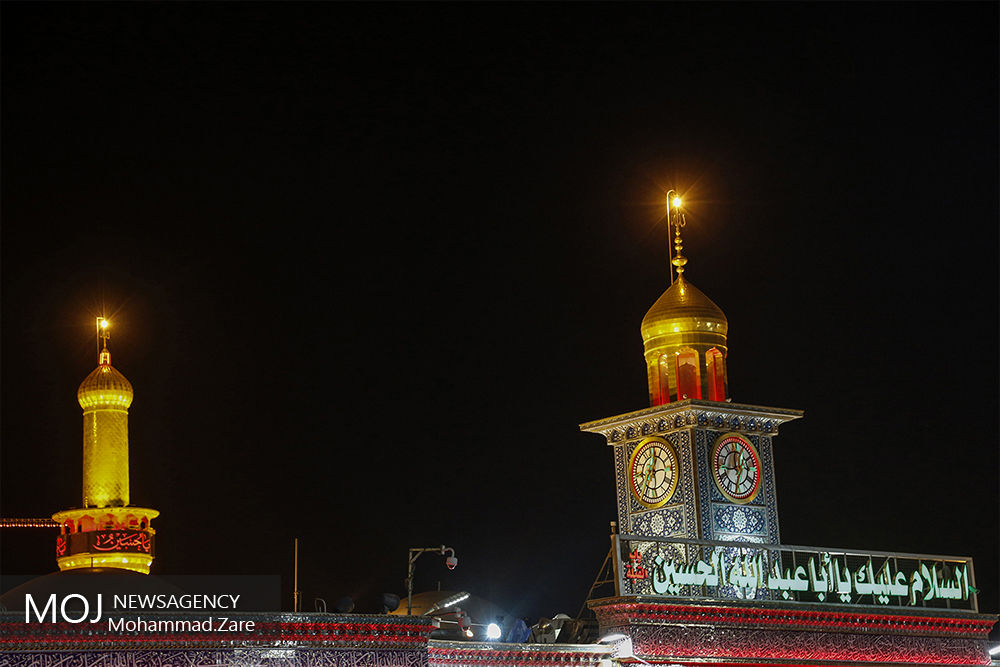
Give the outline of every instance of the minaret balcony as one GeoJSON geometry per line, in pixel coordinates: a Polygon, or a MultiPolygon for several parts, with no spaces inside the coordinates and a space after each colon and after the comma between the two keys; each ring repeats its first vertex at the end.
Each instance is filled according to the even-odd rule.
{"type": "Polygon", "coordinates": [[[151,526],[151,520],[160,514],[156,509],[126,506],[122,507],[91,508],[67,510],[54,514],[53,519],[60,524],[60,533],[56,539],[56,556],[60,570],[103,567],[125,569],[147,574],[155,554],[155,531],[151,526]]]}

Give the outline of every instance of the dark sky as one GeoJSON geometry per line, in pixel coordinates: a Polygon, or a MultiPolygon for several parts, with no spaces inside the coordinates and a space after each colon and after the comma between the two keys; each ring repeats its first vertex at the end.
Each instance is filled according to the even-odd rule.
{"type": "MultiPolygon", "coordinates": [[[[577,424],[645,407],[647,400],[639,322],[667,283],[662,195],[670,186],[688,194],[687,277],[726,311],[730,325],[729,375],[734,401],[806,410],[775,442],[782,540],[790,544],[974,556],[983,610],[998,610],[998,5],[984,4],[636,5],[4,4],[2,19],[2,515],[41,516],[80,504],[81,421],[75,388],[97,363],[92,319],[102,311],[113,318],[112,360],[136,387],[130,418],[132,502],[159,508],[157,572],[174,574],[291,573],[292,538],[301,537],[304,599],[402,590],[407,547],[447,543],[462,561],[450,574],[433,555],[420,560],[417,588],[467,589],[526,617],[576,611],[608,547],[608,522],[615,518],[611,450],[577,424]]],[[[2,572],[34,574],[55,569],[50,535],[4,531],[2,572]]]]}

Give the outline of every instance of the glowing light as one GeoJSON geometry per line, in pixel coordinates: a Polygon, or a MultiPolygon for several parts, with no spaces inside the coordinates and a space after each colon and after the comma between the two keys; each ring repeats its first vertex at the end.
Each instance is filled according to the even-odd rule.
{"type": "Polygon", "coordinates": [[[493,640],[499,639],[501,635],[501,629],[499,625],[495,623],[490,623],[487,627],[486,634],[488,639],[493,640]]]}
{"type": "Polygon", "coordinates": [[[675,196],[672,201],[672,205],[676,208],[680,208],[682,204],[682,200],[680,196],[675,196]]]}
{"type": "Polygon", "coordinates": [[[105,554],[99,555],[77,554],[70,556],[58,558],[57,562],[61,571],[89,568],[107,567],[130,570],[144,574],[149,574],[150,567],[153,557],[143,554],[130,554],[126,556],[118,554],[105,554]]]}
{"type": "Polygon", "coordinates": [[[101,318],[100,325],[102,329],[106,329],[109,325],[109,321],[105,319],[101,318]]]}
{"type": "Polygon", "coordinates": [[[112,515],[115,529],[127,529],[128,517],[133,516],[139,521],[144,518],[148,521],[159,516],[159,511],[154,509],[134,506],[126,507],[97,507],[66,510],[55,513],[52,520],[57,524],[63,523],[67,520],[77,520],[86,519],[93,522],[97,516],[112,515]]]}
{"type": "Polygon", "coordinates": [[[5,518],[0,520],[0,528],[58,528],[59,524],[51,519],[41,518],[5,518]]]}
{"type": "Polygon", "coordinates": [[[471,638],[473,637],[473,632],[470,627],[464,631],[465,636],[471,638]]]}

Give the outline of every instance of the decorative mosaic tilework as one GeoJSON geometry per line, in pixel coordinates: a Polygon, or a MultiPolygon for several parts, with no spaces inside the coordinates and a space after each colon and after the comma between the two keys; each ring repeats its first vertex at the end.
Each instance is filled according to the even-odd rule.
{"type": "Polygon", "coordinates": [[[615,477],[617,488],[618,526],[619,532],[628,533],[632,532],[630,521],[628,490],[628,482],[626,476],[627,457],[626,448],[623,444],[614,447],[614,455],[615,477]]]}
{"type": "Polygon", "coordinates": [[[632,515],[632,534],[661,537],[674,536],[685,536],[684,506],[678,506],[666,507],[632,515]]]}
{"type": "Polygon", "coordinates": [[[762,535],[766,535],[766,522],[764,511],[750,506],[730,505],[714,505],[713,510],[713,523],[719,531],[724,531],[732,533],[762,535]]]}
{"type": "Polygon", "coordinates": [[[760,536],[732,533],[719,532],[714,539],[721,541],[756,543],[768,543],[764,536],[760,536]]]}
{"type": "Polygon", "coordinates": [[[767,526],[768,542],[772,544],[780,544],[780,536],[777,505],[774,463],[772,441],[771,436],[760,436],[755,443],[761,456],[764,475],[762,491],[766,490],[765,509],[767,520],[767,526]]]}
{"type": "MultiPolygon", "coordinates": [[[[863,632],[838,632],[729,627],[716,627],[710,624],[673,623],[659,625],[623,626],[622,630],[633,637],[635,654],[660,664],[667,662],[717,662],[713,658],[742,659],[752,662],[778,660],[793,664],[840,664],[846,662],[854,664],[990,664],[982,640],[960,637],[942,637],[863,632]]],[[[613,632],[602,626],[602,633],[613,632]]]]}
{"type": "Polygon", "coordinates": [[[711,498],[711,486],[714,486],[709,476],[708,469],[708,438],[715,432],[702,429],[695,429],[695,441],[694,454],[697,464],[697,479],[700,502],[700,520],[701,532],[700,539],[713,539],[711,511],[711,503],[704,500],[711,498]]]}
{"type": "Polygon", "coordinates": [[[668,438],[677,450],[679,459],[681,463],[681,475],[678,481],[682,491],[681,501],[683,501],[685,519],[684,524],[686,537],[697,538],[696,505],[697,507],[696,466],[692,456],[691,429],[686,429],[672,434],[668,438]]]}

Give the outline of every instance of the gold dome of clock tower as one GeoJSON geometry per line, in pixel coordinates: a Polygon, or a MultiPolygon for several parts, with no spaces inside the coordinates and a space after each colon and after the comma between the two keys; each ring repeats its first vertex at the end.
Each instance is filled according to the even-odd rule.
{"type": "Polygon", "coordinates": [[[684,276],[687,260],[684,256],[681,228],[686,224],[679,197],[668,204],[668,223],[674,227],[673,255],[670,262],[671,284],[646,313],[641,325],[648,379],[650,406],[656,406],[687,399],[725,401],[728,397],[728,382],[726,368],[728,322],[722,310],[684,276]]]}

